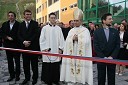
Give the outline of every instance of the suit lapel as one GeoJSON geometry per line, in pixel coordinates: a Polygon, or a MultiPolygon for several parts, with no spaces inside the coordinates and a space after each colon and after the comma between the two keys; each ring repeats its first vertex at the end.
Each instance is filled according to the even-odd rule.
{"type": "Polygon", "coordinates": [[[23,22],[23,28],[26,32],[27,31],[26,24],[24,20],[23,22]]]}
{"type": "MultiPolygon", "coordinates": [[[[32,23],[32,20],[31,20],[28,26],[28,28],[26,27],[26,28],[28,32],[30,30],[32,26],[31,27],[32,23]]],[[[26,22],[25,25],[26,26],[26,22]]]]}

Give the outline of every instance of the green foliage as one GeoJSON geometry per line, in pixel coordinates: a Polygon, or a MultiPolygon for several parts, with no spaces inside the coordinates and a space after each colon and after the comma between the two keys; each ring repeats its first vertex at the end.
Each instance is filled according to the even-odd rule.
{"type": "Polygon", "coordinates": [[[32,11],[33,15],[33,19],[37,18],[36,17],[36,7],[35,3],[36,5],[35,0],[0,0],[0,26],[1,28],[1,24],[7,20],[7,13],[10,11],[14,11],[17,15],[17,20],[20,21],[21,21],[19,17],[19,13],[17,11],[16,7],[16,3],[19,2],[18,5],[21,16],[22,20],[23,18],[23,11],[26,9],[28,9],[32,11]]]}

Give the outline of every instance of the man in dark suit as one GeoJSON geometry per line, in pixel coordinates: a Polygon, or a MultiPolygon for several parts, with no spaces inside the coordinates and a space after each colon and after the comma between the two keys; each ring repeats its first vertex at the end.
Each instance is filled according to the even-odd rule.
{"type": "MultiPolygon", "coordinates": [[[[22,49],[29,50],[35,50],[33,51],[39,50],[39,34],[38,36],[39,32],[38,23],[36,21],[32,20],[32,12],[29,10],[25,10],[24,13],[24,18],[25,20],[20,24],[18,33],[19,41],[20,39],[22,49]]],[[[25,53],[22,53],[23,59],[23,67],[25,76],[25,80],[21,83],[24,84],[25,84],[29,81],[30,81],[31,74],[30,71],[30,62],[31,64],[33,73],[32,80],[33,78],[32,84],[36,84],[37,83],[38,75],[38,55],[25,53]]]]}
{"type": "MultiPolygon", "coordinates": [[[[2,37],[4,40],[4,47],[11,48],[20,48],[19,42],[18,41],[18,37],[17,35],[19,26],[19,22],[15,20],[16,18],[16,14],[14,12],[10,11],[8,14],[8,18],[9,20],[3,23],[1,29],[1,33],[2,37]]],[[[12,81],[16,76],[16,79],[14,80],[18,81],[20,80],[19,75],[20,77],[20,53],[11,51],[8,51],[6,50],[7,59],[8,63],[8,68],[10,76],[10,78],[6,81],[12,81]],[[14,68],[14,63],[13,58],[15,61],[16,68],[14,68]]]]}
{"type": "MultiPolygon", "coordinates": [[[[71,20],[69,22],[69,26],[70,27],[66,28],[59,26],[61,27],[64,38],[66,40],[67,37],[69,32],[74,26],[74,22],[75,21],[71,20]]],[[[63,27],[63,23],[61,21],[61,23],[63,27]]]]}
{"type": "MultiPolygon", "coordinates": [[[[112,24],[112,15],[109,13],[105,14],[104,14],[101,19],[103,27],[104,28],[97,29],[94,33],[94,48],[97,56],[101,58],[111,59],[115,59],[117,57],[120,47],[120,40],[118,31],[115,29],[110,27],[112,24]]],[[[115,85],[115,69],[116,65],[112,64],[98,63],[97,62],[98,76],[98,85],[105,85],[106,78],[106,74],[107,72],[108,85],[115,85]]]]}

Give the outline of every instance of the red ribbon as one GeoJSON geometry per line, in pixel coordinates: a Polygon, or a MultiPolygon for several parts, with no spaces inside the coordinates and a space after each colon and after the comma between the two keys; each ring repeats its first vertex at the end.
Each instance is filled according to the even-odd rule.
{"type": "Polygon", "coordinates": [[[52,56],[56,56],[66,58],[70,58],[84,60],[93,61],[103,63],[113,64],[124,65],[128,65],[128,60],[123,60],[111,59],[107,59],[96,57],[90,57],[78,56],[68,55],[60,54],[56,54],[45,52],[36,51],[28,50],[18,49],[10,48],[0,47],[1,50],[8,50],[18,52],[28,53],[33,54],[38,54],[52,56]]]}

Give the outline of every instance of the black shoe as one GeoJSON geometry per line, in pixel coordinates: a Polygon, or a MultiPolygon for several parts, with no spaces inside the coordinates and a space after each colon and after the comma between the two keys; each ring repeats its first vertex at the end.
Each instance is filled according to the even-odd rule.
{"type": "Polygon", "coordinates": [[[124,80],[127,82],[128,82],[128,80],[124,80]]]}
{"type": "Polygon", "coordinates": [[[19,81],[20,79],[20,77],[16,77],[15,81],[19,81]]]}
{"type": "Polygon", "coordinates": [[[6,81],[8,82],[12,81],[14,78],[15,77],[11,77],[6,81]]]}
{"type": "Polygon", "coordinates": [[[26,84],[27,83],[29,82],[27,81],[31,81],[29,79],[25,79],[22,83],[22,85],[26,84]]]}
{"type": "Polygon", "coordinates": [[[53,83],[56,85],[61,85],[58,83],[53,83]]]}
{"type": "Polygon", "coordinates": [[[33,80],[32,83],[32,85],[35,85],[37,82],[37,80],[33,80]]]}

